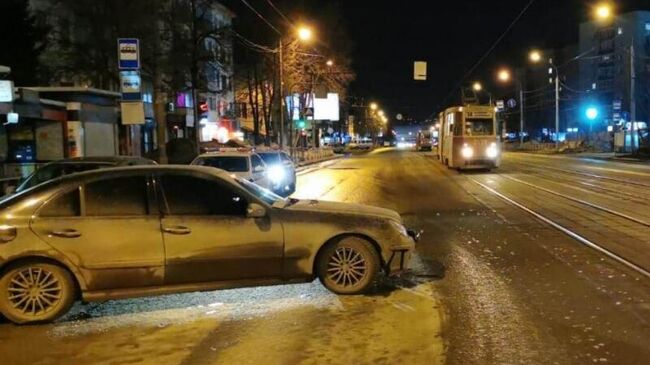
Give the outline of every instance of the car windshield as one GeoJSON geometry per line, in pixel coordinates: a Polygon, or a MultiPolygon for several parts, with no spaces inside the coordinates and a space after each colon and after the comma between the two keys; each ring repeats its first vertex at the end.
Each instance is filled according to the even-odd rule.
{"type": "Polygon", "coordinates": [[[263,153],[258,153],[259,155],[264,161],[267,165],[276,164],[280,162],[280,160],[279,153],[275,152],[261,152],[263,153]]]}
{"type": "Polygon", "coordinates": [[[241,156],[215,156],[213,157],[203,157],[198,159],[195,163],[195,165],[205,166],[217,168],[230,172],[248,172],[248,158],[241,156]]]}
{"type": "Polygon", "coordinates": [[[265,202],[270,205],[275,205],[281,203],[288,201],[286,199],[279,196],[269,190],[262,187],[258,185],[241,178],[235,178],[235,179],[239,185],[249,192],[265,202]]]}

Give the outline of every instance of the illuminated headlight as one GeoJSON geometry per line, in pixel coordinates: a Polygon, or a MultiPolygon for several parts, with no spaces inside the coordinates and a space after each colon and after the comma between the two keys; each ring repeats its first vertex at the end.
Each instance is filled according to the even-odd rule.
{"type": "Polygon", "coordinates": [[[268,176],[271,181],[276,184],[281,182],[284,180],[286,173],[283,167],[278,165],[274,165],[269,168],[268,172],[268,176]]]}
{"type": "Polygon", "coordinates": [[[486,156],[489,158],[493,159],[497,157],[499,152],[496,143],[492,143],[486,150],[486,156]]]}
{"type": "Polygon", "coordinates": [[[407,229],[401,224],[395,221],[393,221],[391,220],[390,222],[393,227],[402,235],[406,237],[409,237],[407,229]]]}
{"type": "Polygon", "coordinates": [[[472,147],[467,145],[468,144],[464,144],[461,150],[461,153],[462,157],[468,159],[472,157],[474,153],[473,149],[472,147]]]}

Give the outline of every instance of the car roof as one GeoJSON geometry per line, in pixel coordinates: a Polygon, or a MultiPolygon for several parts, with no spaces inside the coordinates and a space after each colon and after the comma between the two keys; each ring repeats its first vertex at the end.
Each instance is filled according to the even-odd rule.
{"type": "Polygon", "coordinates": [[[202,154],[197,157],[198,158],[220,157],[229,156],[234,156],[247,157],[257,153],[250,151],[243,152],[245,151],[226,151],[222,152],[218,151],[220,152],[211,152],[202,154]]]}
{"type": "Polygon", "coordinates": [[[101,163],[112,164],[116,165],[122,163],[134,161],[153,163],[154,161],[143,157],[133,156],[121,156],[101,156],[81,157],[77,157],[69,158],[50,162],[46,165],[60,164],[89,163],[101,163]]]}

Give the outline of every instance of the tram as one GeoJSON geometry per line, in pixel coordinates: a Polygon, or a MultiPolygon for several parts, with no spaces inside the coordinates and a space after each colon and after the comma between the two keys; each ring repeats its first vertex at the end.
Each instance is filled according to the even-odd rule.
{"type": "Polygon", "coordinates": [[[498,136],[498,129],[495,110],[493,106],[468,105],[449,108],[439,114],[440,129],[438,154],[441,162],[451,168],[460,169],[491,169],[499,167],[501,162],[501,148],[498,136]]]}

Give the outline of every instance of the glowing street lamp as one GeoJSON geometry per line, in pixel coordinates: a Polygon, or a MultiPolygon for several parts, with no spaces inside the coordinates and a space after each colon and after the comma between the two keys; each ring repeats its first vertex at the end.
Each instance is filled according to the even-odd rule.
{"type": "Polygon", "coordinates": [[[373,102],[373,103],[370,104],[370,109],[373,110],[373,111],[378,109],[378,104],[373,102]]]}
{"type": "Polygon", "coordinates": [[[503,82],[507,82],[510,81],[511,77],[511,74],[509,70],[503,69],[499,71],[497,75],[499,81],[503,82]]]}
{"type": "Polygon", "coordinates": [[[542,57],[541,53],[537,50],[534,50],[529,53],[529,60],[534,63],[537,63],[541,61],[542,57]]]}
{"type": "Polygon", "coordinates": [[[332,67],[334,65],[334,61],[330,59],[326,61],[326,64],[328,67],[332,67]]]}
{"type": "Polygon", "coordinates": [[[310,28],[302,26],[298,28],[298,38],[303,41],[308,41],[311,39],[312,35],[312,31],[310,28]]]}
{"type": "Polygon", "coordinates": [[[480,82],[474,82],[473,87],[472,85],[473,90],[477,92],[482,90],[482,86],[480,82]]]}
{"type": "Polygon", "coordinates": [[[613,14],[611,5],[607,4],[601,4],[596,7],[595,12],[596,18],[600,20],[607,20],[611,18],[613,14]]]}
{"type": "Polygon", "coordinates": [[[377,114],[381,117],[383,118],[385,114],[383,110],[379,110],[377,114]]]}

